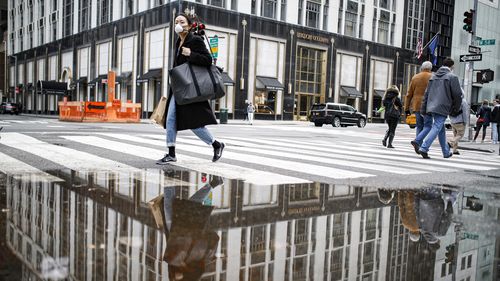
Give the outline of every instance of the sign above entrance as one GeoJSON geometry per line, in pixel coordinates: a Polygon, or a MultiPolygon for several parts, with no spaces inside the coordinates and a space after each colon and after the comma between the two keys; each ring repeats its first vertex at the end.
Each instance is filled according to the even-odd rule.
{"type": "Polygon", "coordinates": [[[297,38],[311,41],[315,41],[321,43],[329,44],[329,40],[328,38],[316,35],[309,34],[301,32],[297,32],[297,38]]]}

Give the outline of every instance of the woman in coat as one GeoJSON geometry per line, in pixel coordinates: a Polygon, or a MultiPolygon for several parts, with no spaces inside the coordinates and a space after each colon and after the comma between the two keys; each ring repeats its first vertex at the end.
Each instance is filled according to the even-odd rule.
{"type": "Polygon", "coordinates": [[[482,127],[483,131],[481,144],[482,142],[483,144],[486,135],[486,131],[488,126],[489,126],[490,121],[491,109],[489,106],[489,102],[488,100],[484,100],[481,107],[476,114],[478,118],[478,120],[476,126],[476,131],[475,136],[473,142],[475,142],[478,136],[481,129],[482,127]]]}
{"type": "Polygon", "coordinates": [[[385,109],[384,119],[388,125],[388,129],[382,142],[383,146],[389,148],[395,148],[392,144],[393,140],[395,136],[395,132],[398,122],[399,124],[400,117],[402,110],[402,103],[399,97],[399,89],[394,85],[386,90],[383,101],[383,105],[385,109]]]}
{"type": "MultiPolygon", "coordinates": [[[[162,165],[177,161],[175,150],[177,132],[183,130],[189,129],[205,143],[212,146],[214,151],[212,161],[215,162],[220,159],[225,145],[215,139],[205,126],[217,123],[215,116],[210,106],[209,101],[198,102],[184,105],[180,105],[175,102],[175,98],[171,90],[167,100],[165,124],[168,153],[161,159],[155,163],[162,165]]],[[[194,65],[205,66],[210,66],[212,63],[212,58],[204,42],[203,38],[190,32],[191,26],[191,20],[186,14],[181,14],[175,18],[175,32],[179,35],[174,52],[176,54],[173,67],[175,67],[184,63],[190,63],[194,65]]]]}

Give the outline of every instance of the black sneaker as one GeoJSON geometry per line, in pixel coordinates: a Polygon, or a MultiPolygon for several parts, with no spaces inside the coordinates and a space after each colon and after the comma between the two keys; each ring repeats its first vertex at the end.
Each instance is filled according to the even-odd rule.
{"type": "Polygon", "coordinates": [[[453,152],[454,155],[460,155],[460,152],[458,151],[453,152]]]}
{"type": "Polygon", "coordinates": [[[420,148],[418,143],[417,142],[413,140],[412,142],[411,140],[411,145],[412,145],[414,149],[416,154],[420,154],[419,148],[420,148]]]}
{"type": "Polygon", "coordinates": [[[427,152],[421,151],[419,149],[419,154],[425,159],[430,159],[430,157],[429,157],[427,152]]]}
{"type": "Polygon", "coordinates": [[[165,165],[169,163],[170,162],[175,162],[177,161],[176,157],[173,157],[168,154],[166,154],[163,158],[157,161],[156,164],[161,165],[165,165]]]}
{"type": "Polygon", "coordinates": [[[452,152],[451,152],[446,156],[444,156],[444,158],[448,158],[452,157],[454,153],[452,152]]]}
{"type": "Polygon", "coordinates": [[[225,144],[221,142],[219,148],[215,148],[214,151],[214,155],[212,161],[215,162],[219,160],[221,158],[223,150],[225,146],[225,144]]]}

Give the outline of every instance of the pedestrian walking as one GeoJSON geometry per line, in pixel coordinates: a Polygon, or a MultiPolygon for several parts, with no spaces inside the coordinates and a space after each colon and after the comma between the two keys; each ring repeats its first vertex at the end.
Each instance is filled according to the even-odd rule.
{"type": "Polygon", "coordinates": [[[421,66],[421,72],[417,74],[412,77],[407,95],[405,101],[404,106],[406,117],[412,114],[411,110],[415,114],[416,120],[416,137],[423,130],[424,124],[424,116],[420,114],[420,110],[423,97],[429,81],[432,76],[431,69],[432,71],[432,63],[429,61],[424,61],[421,66]]]}
{"type": "Polygon", "coordinates": [[[457,116],[454,117],[450,116],[450,122],[452,127],[453,133],[453,137],[449,144],[453,151],[452,152],[453,154],[458,155],[460,154],[458,150],[458,143],[463,137],[465,133],[465,125],[467,124],[468,120],[469,106],[462,92],[461,113],[457,116]]]}
{"type": "Polygon", "coordinates": [[[491,115],[491,109],[489,106],[489,101],[487,100],[483,100],[482,105],[476,114],[478,118],[476,125],[476,132],[473,141],[475,143],[481,129],[483,130],[481,143],[484,143],[487,127],[489,127],[491,115]]]}
{"type": "Polygon", "coordinates": [[[494,99],[494,106],[491,113],[491,118],[490,122],[492,127],[492,140],[493,144],[497,144],[499,143],[500,129],[500,100],[496,99],[495,101],[494,99]]]}
{"type": "Polygon", "coordinates": [[[253,122],[255,109],[254,105],[251,103],[253,102],[249,102],[248,106],[247,107],[248,121],[250,125],[253,125],[253,122]]]}
{"type": "Polygon", "coordinates": [[[420,112],[427,115],[424,119],[424,128],[417,138],[410,143],[414,146],[416,152],[421,155],[424,159],[429,159],[428,153],[430,146],[438,136],[444,159],[453,156],[446,141],[446,135],[444,123],[448,115],[454,117],[460,115],[462,90],[457,76],[451,72],[455,63],[450,57],[443,60],[443,64],[436,73],[434,73],[430,80],[423,99],[420,112]],[[421,147],[418,143],[417,139],[423,139],[421,147]]]}
{"type": "MultiPolygon", "coordinates": [[[[165,113],[166,141],[168,152],[164,157],[155,163],[161,165],[177,161],[175,150],[177,132],[183,130],[191,129],[193,133],[199,137],[204,142],[213,147],[213,156],[212,161],[215,162],[220,159],[225,146],[224,143],[217,141],[205,126],[213,124],[217,124],[216,118],[208,101],[180,105],[176,103],[175,98],[171,90],[169,92],[165,113]]],[[[186,63],[202,66],[210,66],[212,63],[212,57],[207,49],[203,38],[190,32],[191,26],[191,20],[186,14],[181,14],[175,18],[175,31],[179,36],[175,46],[174,53],[176,54],[173,67],[186,63]]]]}
{"type": "Polygon", "coordinates": [[[395,136],[396,127],[400,120],[400,116],[402,112],[402,103],[399,97],[399,89],[394,85],[387,89],[383,99],[383,105],[385,109],[384,117],[385,121],[388,125],[388,129],[382,141],[383,146],[389,148],[395,148],[392,144],[395,136]]]}

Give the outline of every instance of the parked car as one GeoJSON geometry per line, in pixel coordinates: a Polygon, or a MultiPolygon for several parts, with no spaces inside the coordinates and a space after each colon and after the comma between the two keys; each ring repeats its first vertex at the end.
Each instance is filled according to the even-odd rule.
{"type": "MultiPolygon", "coordinates": [[[[476,124],[478,119],[474,110],[470,109],[470,125],[474,130],[476,126],[476,124]]],[[[452,128],[449,115],[445,121],[445,127],[446,129],[450,129],[452,128]]]]}
{"type": "Polygon", "coordinates": [[[312,105],[310,113],[310,121],[314,123],[316,127],[320,127],[324,124],[332,124],[333,127],[339,127],[352,126],[356,125],[362,129],[366,124],[366,115],[358,111],[350,105],[337,103],[327,103],[325,104],[316,104],[312,105]]]}
{"type": "Polygon", "coordinates": [[[17,105],[15,103],[11,103],[5,102],[0,105],[0,113],[3,114],[10,113],[11,115],[14,114],[18,115],[19,114],[19,110],[17,105]]]}

